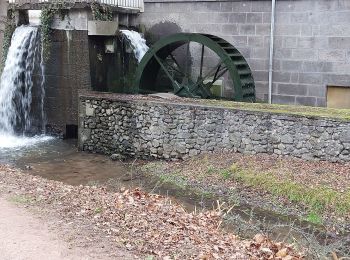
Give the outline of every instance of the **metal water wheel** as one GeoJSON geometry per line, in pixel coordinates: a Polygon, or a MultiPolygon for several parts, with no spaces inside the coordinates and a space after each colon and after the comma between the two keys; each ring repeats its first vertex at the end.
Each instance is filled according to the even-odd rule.
{"type": "Polygon", "coordinates": [[[247,62],[243,56],[233,45],[221,38],[213,35],[193,33],[181,33],[171,35],[162,39],[155,43],[145,55],[138,66],[135,78],[135,85],[138,93],[168,92],[170,91],[177,95],[186,97],[205,98],[226,99],[238,101],[251,102],[255,102],[255,88],[254,81],[251,70],[247,62]],[[198,62],[196,67],[188,57],[190,57],[190,44],[196,45],[199,54],[196,58],[198,62]],[[167,86],[159,84],[159,74],[163,74],[163,84],[166,77],[167,86]],[[218,86],[217,81],[230,83],[225,86],[218,86]],[[179,62],[180,57],[185,57],[185,61],[179,62]],[[212,54],[209,58],[205,55],[209,52],[212,54]],[[182,54],[178,51],[182,47],[182,54]],[[209,62],[209,66],[204,63],[209,62]],[[214,53],[217,57],[213,58],[214,53]],[[193,73],[196,69],[197,73],[193,73]]]}

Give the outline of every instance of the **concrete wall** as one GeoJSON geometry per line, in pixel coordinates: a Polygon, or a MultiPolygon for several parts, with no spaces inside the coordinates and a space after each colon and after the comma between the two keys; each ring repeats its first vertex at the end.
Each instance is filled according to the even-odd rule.
{"type": "MultiPolygon", "coordinates": [[[[312,105],[321,106],[326,106],[326,85],[333,85],[350,86],[350,0],[301,0],[295,1],[277,0],[276,29],[274,64],[273,103],[312,105]]],[[[268,88],[268,67],[271,1],[267,0],[254,1],[250,0],[238,1],[163,0],[145,0],[145,11],[139,18],[138,22],[145,25],[148,31],[157,37],[178,31],[189,32],[202,32],[214,34],[222,37],[234,44],[246,57],[252,69],[256,84],[256,90],[258,98],[266,100],[268,88]]]]}
{"type": "Polygon", "coordinates": [[[3,36],[5,28],[6,18],[7,8],[7,4],[5,0],[0,0],[0,61],[2,61],[2,52],[3,40],[3,36]]]}
{"type": "Polygon", "coordinates": [[[107,154],[118,153],[145,158],[183,158],[205,152],[212,152],[224,150],[246,153],[266,153],[282,155],[287,155],[309,159],[337,161],[350,161],[350,121],[322,118],[243,110],[183,103],[185,101],[178,100],[171,102],[153,98],[152,101],[141,97],[107,94],[88,93],[80,95],[79,104],[79,147],[83,150],[107,154]]]}
{"type": "Polygon", "coordinates": [[[46,65],[45,72],[45,84],[46,98],[45,102],[48,125],[52,130],[65,133],[66,129],[66,125],[78,125],[78,91],[82,89],[91,89],[90,78],[89,45],[87,31],[70,31],[54,30],[52,34],[52,41],[51,56],[46,65]]]}

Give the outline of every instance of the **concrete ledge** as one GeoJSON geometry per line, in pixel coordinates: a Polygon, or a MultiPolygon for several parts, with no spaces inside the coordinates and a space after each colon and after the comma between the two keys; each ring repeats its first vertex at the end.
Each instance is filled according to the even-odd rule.
{"type": "Polygon", "coordinates": [[[94,35],[105,36],[113,36],[117,34],[118,28],[118,22],[112,21],[88,21],[88,35],[90,36],[94,35]]]}

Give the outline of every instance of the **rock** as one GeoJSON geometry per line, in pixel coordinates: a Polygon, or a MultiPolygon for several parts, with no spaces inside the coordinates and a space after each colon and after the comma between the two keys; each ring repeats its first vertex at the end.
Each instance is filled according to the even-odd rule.
{"type": "Polygon", "coordinates": [[[120,154],[112,154],[110,157],[110,158],[112,161],[125,160],[126,158],[124,155],[120,154]]]}
{"type": "Polygon", "coordinates": [[[256,234],[253,239],[254,239],[255,242],[259,244],[261,244],[265,242],[266,241],[266,237],[264,235],[260,234],[256,234]]]}
{"type": "Polygon", "coordinates": [[[276,253],[277,258],[278,257],[286,257],[288,252],[287,253],[287,248],[284,248],[280,250],[276,253]]]}

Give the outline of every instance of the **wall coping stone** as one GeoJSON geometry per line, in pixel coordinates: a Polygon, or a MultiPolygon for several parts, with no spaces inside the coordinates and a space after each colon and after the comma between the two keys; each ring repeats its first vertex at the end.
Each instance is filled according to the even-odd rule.
{"type": "Polygon", "coordinates": [[[171,99],[167,99],[153,96],[143,95],[134,95],[105,92],[87,91],[79,91],[79,98],[80,100],[88,98],[95,100],[99,100],[103,99],[106,100],[123,102],[127,103],[130,102],[142,104],[155,104],[194,108],[220,109],[234,111],[243,111],[246,113],[275,115],[280,118],[282,117],[286,119],[289,117],[294,118],[321,119],[325,119],[336,122],[350,122],[350,109],[336,109],[313,107],[287,105],[283,105],[259,103],[246,103],[230,101],[210,100],[197,99],[177,97],[171,99]]]}

